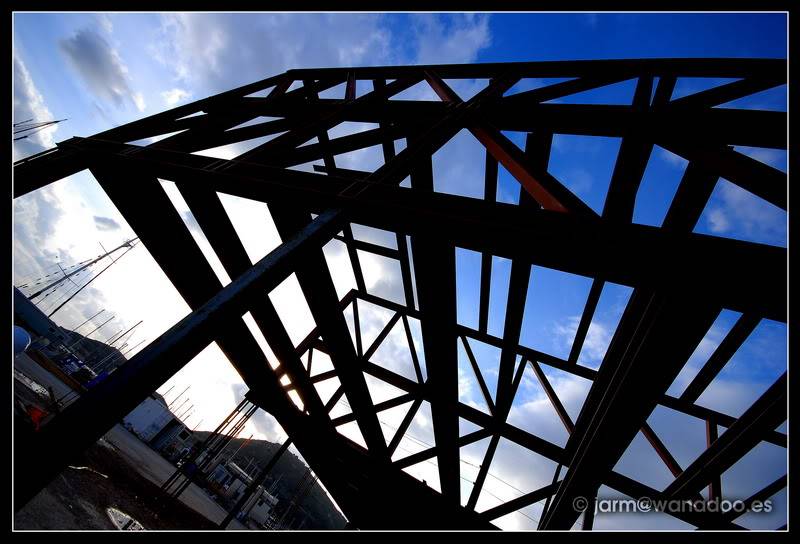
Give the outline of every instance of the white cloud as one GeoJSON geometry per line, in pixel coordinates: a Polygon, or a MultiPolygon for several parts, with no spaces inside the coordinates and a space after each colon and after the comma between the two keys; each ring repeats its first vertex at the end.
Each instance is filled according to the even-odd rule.
{"type": "Polygon", "coordinates": [[[76,32],[71,36],[59,41],[59,48],[88,89],[97,97],[120,108],[129,100],[139,111],[143,111],[145,106],[143,97],[140,92],[135,92],[130,88],[131,79],[128,69],[118,52],[105,38],[92,28],[86,28],[76,32]]]}
{"type": "Polygon", "coordinates": [[[740,187],[724,179],[720,179],[710,200],[706,214],[706,219],[709,229],[714,233],[733,233],[746,239],[763,243],[772,243],[785,244],[786,238],[786,212],[740,187]]]}
{"type": "Polygon", "coordinates": [[[487,47],[491,44],[491,33],[489,27],[489,17],[485,15],[467,14],[456,14],[438,17],[420,14],[412,16],[417,37],[416,49],[417,63],[424,64],[462,63],[472,62],[476,59],[480,50],[487,47]]]}
{"type": "Polygon", "coordinates": [[[212,92],[218,92],[294,68],[357,65],[390,62],[393,57],[391,49],[391,32],[383,23],[383,16],[366,14],[258,14],[182,14],[164,14],[161,19],[160,40],[150,48],[154,58],[171,69],[176,79],[192,89],[201,87],[212,92]]]}
{"type": "Polygon", "coordinates": [[[95,225],[98,229],[102,231],[115,230],[121,229],[120,225],[117,221],[112,218],[99,216],[94,216],[95,225]]]}
{"type": "Polygon", "coordinates": [[[172,106],[183,100],[191,97],[191,93],[183,89],[179,88],[174,88],[167,91],[162,92],[161,95],[164,101],[167,106],[172,106]]]}
{"type": "MultiPolygon", "coordinates": [[[[16,199],[14,203],[14,266],[15,284],[52,266],[59,260],[66,265],[97,256],[103,252],[101,242],[109,250],[135,235],[104,194],[102,198],[90,199],[86,197],[88,187],[95,183],[88,174],[84,172],[59,181],[37,191],[16,199]],[[103,227],[113,223],[120,227],[112,230],[103,227]],[[98,225],[96,217],[104,219],[98,225]]],[[[111,325],[130,326],[142,318],[145,322],[137,328],[137,340],[146,338],[151,342],[189,312],[188,308],[143,245],[132,250],[54,316],[57,323],[71,328],[103,308],[116,319],[111,325]]],[[[93,270],[96,274],[105,263],[98,263],[93,270]]]]}
{"type": "Polygon", "coordinates": [[[472,389],[472,383],[474,379],[472,376],[466,374],[466,372],[459,365],[458,372],[458,380],[459,400],[462,402],[468,402],[472,397],[473,392],[472,389]]]}
{"type": "Polygon", "coordinates": [[[140,112],[144,111],[146,108],[146,104],[142,93],[137,92],[132,95],[132,99],[135,105],[140,112]]]}
{"type": "Polygon", "coordinates": [[[113,23],[111,19],[111,15],[106,13],[102,13],[97,15],[97,20],[104,32],[110,35],[113,34],[113,23]]]}
{"type": "MultiPolygon", "coordinates": [[[[161,41],[152,50],[171,71],[179,83],[160,95],[169,106],[192,96],[212,94],[296,67],[434,62],[433,53],[442,63],[474,60],[479,50],[489,44],[488,17],[431,17],[428,35],[418,26],[411,49],[414,57],[401,57],[395,35],[380,16],[267,14],[259,17],[244,15],[171,14],[162,16],[161,41]]],[[[101,234],[120,236],[120,231],[99,231],[94,216],[111,219],[127,230],[124,220],[113,211],[81,197],[85,189],[66,190],[48,187],[14,203],[19,208],[17,223],[26,227],[14,249],[19,271],[49,263],[47,256],[56,251],[73,260],[84,257],[101,234]]],[[[128,320],[144,319],[140,335],[152,340],[189,311],[142,245],[130,254],[105,281],[98,280],[94,301],[128,320]]],[[[132,75],[117,52],[100,34],[86,29],[62,42],[62,50],[89,89],[101,100],[120,107],[127,101],[142,110],[145,96],[131,89],[132,75]]],[[[204,420],[201,428],[212,429],[232,408],[239,379],[216,345],[210,346],[160,389],[192,387],[197,413],[195,421],[204,420]]],[[[223,202],[252,260],[262,257],[280,241],[264,205],[222,196],[223,202]]],[[[398,276],[391,274],[383,261],[361,253],[368,290],[380,289],[382,293],[403,293],[398,276]]],[[[395,364],[408,349],[402,327],[389,334],[380,355],[386,364],[395,364]]],[[[347,255],[339,248],[328,260],[334,280],[343,289],[354,285],[347,255]]],[[[290,329],[300,329],[291,323],[309,322],[307,316],[294,315],[300,295],[296,292],[277,296],[276,306],[290,329]]],[[[423,442],[434,443],[429,411],[421,410],[408,433],[423,442]]],[[[382,161],[374,152],[361,152],[342,158],[339,165],[364,170],[382,161]]],[[[256,418],[247,428],[274,441],[285,435],[270,417],[256,418]]],[[[411,319],[412,335],[424,373],[425,361],[418,323],[411,319]]],[[[433,487],[439,486],[436,467],[426,462],[418,472],[433,487]]],[[[479,86],[476,82],[463,82],[454,87],[466,97],[479,86]]],[[[240,144],[216,152],[230,159],[242,152],[245,146],[240,144]]],[[[402,415],[381,413],[381,419],[396,427],[402,415]]],[[[362,308],[362,326],[373,330],[378,326],[362,308]]],[[[470,153],[454,153],[451,159],[456,165],[470,153]]],[[[107,32],[114,29],[101,19],[100,25],[107,32]]],[[[189,227],[194,236],[200,232],[189,220],[189,227]]],[[[317,353],[314,358],[317,369],[322,358],[317,353]]],[[[318,389],[334,387],[327,383],[318,389]]]]}
{"type": "MultiPolygon", "coordinates": [[[[579,362],[593,368],[598,368],[601,364],[611,340],[613,332],[608,325],[596,321],[592,321],[588,329],[579,358],[579,362]]],[[[573,343],[581,317],[580,315],[567,317],[562,321],[554,324],[553,331],[557,340],[563,343],[566,348],[570,349],[573,343]]]]}
{"type": "Polygon", "coordinates": [[[724,233],[731,229],[731,223],[723,208],[714,208],[709,211],[708,219],[710,230],[715,233],[724,233]]]}
{"type": "MultiPolygon", "coordinates": [[[[400,32],[389,27],[380,15],[318,15],[278,14],[250,15],[170,14],[162,16],[160,42],[151,49],[176,78],[160,96],[168,106],[194,96],[205,96],[297,67],[358,65],[471,62],[492,42],[487,15],[413,15],[412,44],[400,44],[400,32]]],[[[68,183],[53,185],[14,201],[14,277],[37,272],[57,258],[77,260],[98,253],[97,240],[116,242],[128,228],[101,192],[68,183]],[[109,218],[122,228],[106,231],[93,217],[109,218]]],[[[97,311],[101,305],[131,324],[142,318],[141,338],[153,339],[189,311],[144,247],[139,247],[97,284],[88,298],[93,307],[77,300],[74,312],[59,317],[69,324],[97,311]]],[[[160,389],[182,390],[189,383],[197,414],[193,421],[204,420],[200,428],[213,429],[235,404],[242,391],[241,380],[214,343],[160,389]]],[[[65,42],[66,55],[90,90],[102,100],[119,106],[128,101],[141,111],[145,108],[144,95],[131,89],[131,75],[117,52],[99,34],[85,30],[65,42]]],[[[478,508],[486,509],[490,493],[507,500],[520,495],[508,485],[527,491],[550,482],[554,464],[526,453],[504,440],[500,444],[478,508]]],[[[265,205],[223,197],[223,202],[252,260],[256,260],[280,243],[265,205]]],[[[529,394],[513,407],[511,418],[514,424],[537,433],[564,433],[546,398],[529,394]]],[[[26,119],[16,104],[52,117],[23,64],[15,58],[15,120],[26,119]]],[[[276,306],[296,339],[307,328],[308,318],[295,292],[277,294],[276,306]]],[[[589,382],[573,377],[553,377],[550,381],[574,419],[585,397],[589,382]]],[[[587,334],[581,363],[599,365],[612,333],[603,323],[593,323],[587,334]]],[[[400,446],[417,452],[435,443],[429,410],[422,409],[407,432],[417,440],[404,440],[400,446]]],[[[325,254],[340,296],[354,282],[347,255],[339,243],[325,254]]],[[[473,148],[456,142],[443,156],[442,172],[455,171],[457,165],[470,164],[480,173],[483,154],[474,155],[473,148]]],[[[260,410],[244,431],[278,442],[287,435],[274,419],[260,410]]],[[[375,289],[380,280],[389,281],[389,292],[401,286],[379,259],[363,258],[368,289],[375,289]]],[[[391,332],[380,354],[386,366],[399,362],[407,351],[404,335],[391,332]]],[[[340,161],[340,166],[367,170],[379,157],[369,153],[355,153],[340,161]]],[[[433,487],[439,486],[435,458],[409,470],[433,487]]],[[[360,315],[366,336],[376,336],[382,322],[363,305],[360,315]]],[[[564,340],[574,338],[578,317],[571,317],[554,331],[564,340]]],[[[529,520],[517,514],[497,523],[507,528],[529,528],[529,520]]],[[[390,427],[398,427],[403,411],[384,412],[378,417],[390,427]]],[[[462,82],[452,86],[465,98],[482,83],[462,82]]],[[[424,359],[418,325],[412,320],[413,339],[424,368],[424,359]]],[[[337,387],[335,379],[317,385],[323,398],[337,387]]],[[[229,159],[242,152],[244,146],[236,145],[219,152],[229,159]]],[[[99,25],[108,35],[114,30],[109,17],[101,16],[99,25]]],[[[54,129],[41,135],[43,147],[52,147],[54,129]]],[[[727,195],[726,204],[743,206],[735,193],[727,195]]],[[[474,390],[469,382],[462,398],[469,403],[474,390]]],[[[665,152],[664,157],[681,166],[685,161],[665,152]]],[[[318,369],[325,358],[317,352],[313,363],[318,369]]],[[[469,457],[475,465],[484,462],[481,454],[469,457]]],[[[536,507],[524,510],[536,517],[536,507]]],[[[124,16],[114,15],[118,26],[124,16]]],[[[391,389],[380,385],[382,395],[391,389]]],[[[748,216],[760,220],[758,212],[748,216]]],[[[468,191],[462,178],[460,188],[468,191]]]]}
{"type": "MultiPolygon", "coordinates": [[[[55,119],[48,108],[42,95],[36,86],[27,68],[21,59],[14,54],[13,59],[13,123],[20,123],[31,119],[35,122],[48,121],[55,119]]],[[[55,144],[54,135],[58,129],[58,125],[52,125],[31,135],[27,138],[13,143],[14,161],[44,149],[52,148],[55,144]]]]}

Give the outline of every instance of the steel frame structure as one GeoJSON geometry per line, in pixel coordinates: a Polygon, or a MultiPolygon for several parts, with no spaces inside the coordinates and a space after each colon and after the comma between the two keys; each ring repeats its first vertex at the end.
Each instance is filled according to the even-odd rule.
{"type": "MultiPolygon", "coordinates": [[[[494,519],[546,498],[540,529],[570,529],[581,515],[571,507],[575,496],[593,497],[603,484],[632,497],[693,498],[706,488],[718,498],[720,475],[763,440],[786,448],[787,435],[774,429],[786,418],[787,390],[785,374],[738,419],[695,403],[762,318],[787,322],[786,249],[691,233],[720,176],[785,210],[787,174],[733,150],[733,145],[786,149],[786,113],[717,107],[731,101],[786,83],[787,62],[773,59],[655,59],[293,70],[84,138],[75,137],[14,166],[15,197],[88,168],[193,311],[52,421],[42,432],[17,444],[16,500],[18,509],[79,453],[214,340],[250,388],[246,398],[275,417],[356,528],[492,529],[494,519]],[[534,264],[594,278],[570,354],[566,360],[519,345],[530,266],[534,264]],[[596,213],[546,170],[553,133],[620,137],[621,144],[602,213],[596,213]],[[509,440],[559,464],[551,484],[484,512],[474,510],[499,439],[509,440]],[[475,199],[434,192],[432,155],[464,128],[486,148],[484,199],[475,199]],[[685,158],[689,163],[660,229],[632,223],[637,192],[654,144],[685,158]],[[563,448],[506,421],[524,370],[530,364],[570,436],[563,448]],[[216,192],[266,202],[283,243],[256,264],[251,262],[216,192]],[[635,288],[598,371],[576,363],[606,281],[635,288]],[[658,405],[707,422],[709,448],[689,466],[682,468],[646,420],[658,405]],[[680,397],[667,395],[667,390],[723,307],[743,313],[741,319],[680,397]],[[461,326],[456,319],[455,247],[479,251],[482,256],[478,329],[461,326]],[[294,272],[316,323],[309,337],[294,346],[267,294],[294,272]],[[659,491],[613,470],[615,465],[640,430],[676,479],[659,491]],[[371,252],[400,262],[405,305],[382,299],[367,291],[357,252],[371,252]],[[232,281],[224,289],[157,179],[173,180],[232,281]],[[417,379],[409,379],[369,360],[391,329],[401,321],[409,338],[417,379]],[[512,259],[502,338],[487,331],[492,255],[512,259]],[[435,442],[432,448],[393,462],[392,454],[423,400],[431,405],[435,442]],[[572,421],[541,368],[546,365],[592,381],[578,419],[572,421]],[[549,101],[635,78],[635,95],[631,105],[570,105],[549,101]],[[321,248],[334,238],[346,244],[357,287],[339,300],[321,248]],[[487,414],[458,401],[457,342],[463,342],[491,412],[487,414]],[[469,499],[460,497],[459,448],[489,436],[492,440],[469,499]],[[358,324],[358,301],[374,303],[395,313],[373,344],[365,347],[358,324]],[[487,343],[501,349],[496,397],[489,392],[466,339],[487,343]],[[337,168],[336,155],[380,145],[385,163],[371,173],[337,168]],[[231,160],[209,158],[192,152],[275,134],[274,138],[231,160]],[[671,96],[680,77],[737,78],[733,82],[673,100],[671,96]],[[519,206],[495,202],[498,163],[522,186],[519,206]],[[412,407],[393,439],[385,440],[376,414],[411,400],[412,407]],[[427,487],[400,469],[436,457],[442,493],[427,487]],[[351,229],[353,222],[397,233],[394,249],[355,239],[351,229]],[[401,397],[373,405],[364,376],[370,375],[405,391],[401,397]],[[274,371],[240,316],[249,311],[280,364],[274,371]],[[486,78],[488,85],[469,100],[462,100],[447,81],[486,78]],[[392,100],[395,95],[417,84],[429,85],[441,101],[392,100]],[[420,320],[428,376],[423,377],[408,326],[412,319],[420,320]],[[562,82],[506,96],[510,88],[524,78],[568,78],[562,82]],[[376,128],[332,139],[327,132],[345,121],[376,123],[376,128]],[[342,386],[325,404],[314,385],[336,376],[342,386]],[[361,447],[335,430],[355,420],[367,446],[361,447]],[[311,352],[327,352],[335,369],[313,374],[311,352]],[[330,411],[344,394],[354,412],[331,419],[330,411]],[[527,132],[526,149],[519,149],[502,131],[527,132]],[[354,342],[342,311],[352,304],[357,327],[354,342]],[[319,92],[344,84],[341,99],[319,98],[319,92]],[[473,423],[479,430],[459,436],[459,417],[473,423]],[[162,135],[170,136],[145,146],[130,143],[162,135]],[[315,160],[314,173],[291,169],[315,160]],[[277,119],[240,126],[263,115],[277,119]],[[289,391],[299,394],[302,409],[290,399],[289,391]],[[398,153],[394,143],[405,138],[408,145],[398,153]],[[409,176],[411,188],[398,186],[409,176]]],[[[685,513],[673,515],[698,528],[737,528],[735,515],[685,513]]],[[[752,498],[771,496],[787,484],[784,476],[752,498]]]]}

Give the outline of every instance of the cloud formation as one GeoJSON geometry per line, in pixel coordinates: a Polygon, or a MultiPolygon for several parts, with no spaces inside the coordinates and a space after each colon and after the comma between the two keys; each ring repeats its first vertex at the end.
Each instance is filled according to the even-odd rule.
{"type": "Polygon", "coordinates": [[[150,48],[154,58],[172,70],[177,81],[191,89],[202,88],[210,92],[217,92],[279,73],[291,68],[371,64],[388,62],[393,57],[389,46],[391,33],[382,22],[384,18],[380,15],[302,14],[261,14],[257,17],[246,14],[227,14],[176,13],[162,15],[161,22],[160,40],[150,48]]]}
{"type": "MultiPolygon", "coordinates": [[[[36,86],[27,68],[22,60],[15,55],[12,57],[13,73],[13,123],[19,123],[31,120],[35,122],[48,121],[55,119],[48,108],[42,95],[36,86]]],[[[51,147],[55,146],[54,135],[58,129],[58,125],[52,125],[29,135],[27,138],[13,142],[13,160],[17,160],[51,147]]]]}
{"type": "Polygon", "coordinates": [[[143,111],[146,107],[143,95],[133,90],[130,85],[130,78],[128,69],[116,49],[110,45],[103,36],[93,29],[87,28],[75,32],[72,36],[59,41],[59,48],[83,82],[92,93],[103,101],[114,104],[118,108],[122,108],[128,103],[133,104],[139,111],[143,111]]]}
{"type": "MultiPolygon", "coordinates": [[[[595,369],[599,367],[610,343],[612,336],[612,331],[607,325],[597,321],[593,321],[588,328],[587,332],[579,358],[580,363],[595,369]]],[[[563,346],[567,349],[571,349],[581,318],[580,314],[575,316],[571,316],[560,322],[554,324],[553,329],[556,339],[563,343],[563,346]]]]}
{"type": "Polygon", "coordinates": [[[121,228],[120,224],[117,221],[110,217],[94,216],[94,221],[97,228],[102,231],[110,231],[117,230],[121,228]]]}
{"type": "Polygon", "coordinates": [[[477,56],[478,52],[491,44],[491,34],[489,26],[489,16],[472,14],[453,14],[434,17],[424,14],[412,16],[417,40],[416,47],[416,57],[419,62],[427,64],[458,63],[472,62],[477,56]]]}
{"type": "Polygon", "coordinates": [[[191,97],[191,93],[183,89],[178,88],[174,88],[167,91],[163,91],[161,94],[165,104],[168,106],[172,106],[176,104],[181,101],[191,97]]]}
{"type": "Polygon", "coordinates": [[[723,235],[731,235],[762,243],[786,245],[786,213],[782,210],[742,188],[721,178],[710,200],[705,215],[709,230],[714,234],[723,235]]]}

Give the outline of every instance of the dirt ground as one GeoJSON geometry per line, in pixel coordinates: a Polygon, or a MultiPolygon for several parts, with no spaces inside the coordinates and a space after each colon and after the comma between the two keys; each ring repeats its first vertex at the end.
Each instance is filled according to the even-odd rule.
{"type": "Polygon", "coordinates": [[[14,528],[18,530],[117,530],[106,513],[107,508],[112,507],[122,511],[135,519],[147,530],[158,530],[217,529],[214,524],[182,503],[167,496],[154,484],[142,476],[121,457],[114,449],[99,442],[84,453],[81,460],[65,470],[48,486],[15,515],[14,528]]]}

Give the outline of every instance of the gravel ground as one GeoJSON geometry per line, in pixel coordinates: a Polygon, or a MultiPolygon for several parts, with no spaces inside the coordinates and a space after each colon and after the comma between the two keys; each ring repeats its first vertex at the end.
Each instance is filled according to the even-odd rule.
{"type": "Polygon", "coordinates": [[[14,530],[117,530],[106,513],[106,508],[115,508],[129,515],[141,524],[145,530],[158,530],[217,529],[210,521],[182,503],[167,496],[154,484],[140,475],[113,449],[98,443],[85,452],[81,460],[65,470],[46,488],[17,513],[14,518],[14,530]]]}

